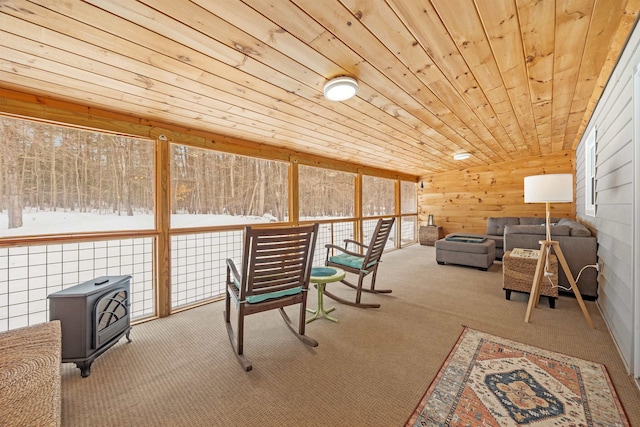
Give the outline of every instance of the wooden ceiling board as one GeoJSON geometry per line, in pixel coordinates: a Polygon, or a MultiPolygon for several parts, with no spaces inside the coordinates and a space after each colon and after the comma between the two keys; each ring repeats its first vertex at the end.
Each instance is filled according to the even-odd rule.
{"type": "MultiPolygon", "coordinates": [[[[474,146],[464,139],[438,117],[425,108],[417,101],[399,87],[389,78],[379,73],[368,63],[363,60],[358,64],[363,74],[375,75],[375,86],[384,88],[384,92],[369,90],[365,87],[361,95],[365,101],[407,124],[412,129],[429,139],[419,138],[421,143],[428,144],[438,151],[439,158],[436,163],[444,162],[451,167],[455,167],[450,157],[443,157],[443,153],[475,150],[474,146]]],[[[337,42],[335,36],[316,39],[313,44],[316,49],[327,52],[335,52],[347,49],[344,44],[337,42]]],[[[481,161],[481,156],[476,160],[481,161]]]]}
{"type": "MultiPolygon", "coordinates": [[[[440,99],[413,74],[409,72],[403,64],[398,62],[385,46],[380,43],[357,19],[346,10],[342,10],[339,16],[333,21],[324,18],[323,13],[326,7],[324,3],[311,0],[301,0],[297,2],[306,12],[315,17],[339,39],[345,41],[350,47],[358,49],[357,53],[378,70],[382,71],[394,81],[407,93],[438,118],[448,127],[467,141],[478,150],[484,148],[479,139],[461,118],[455,115],[444,102],[440,99]]],[[[386,95],[393,99],[394,93],[386,95]]],[[[367,76],[359,76],[364,80],[367,76]]]]}
{"type": "Polygon", "coordinates": [[[538,140],[541,154],[548,154],[552,153],[551,138],[551,123],[553,94],[552,90],[553,74],[553,57],[555,38],[555,3],[550,1],[526,0],[517,0],[518,18],[520,23],[528,80],[530,97],[538,140]]]}
{"type": "MultiPolygon", "coordinates": [[[[207,0],[3,0],[0,4],[0,89],[51,100],[48,105],[57,100],[161,124],[165,123],[211,136],[211,140],[246,141],[330,159],[417,176],[481,166],[575,148],[639,12],[640,0],[323,0],[232,0],[211,2],[207,0]],[[325,101],[321,91],[328,78],[349,74],[359,81],[359,96],[344,102],[325,101]],[[474,156],[458,163],[451,156],[466,150],[474,156]]],[[[10,112],[11,102],[0,102],[0,110],[10,112]]],[[[34,106],[34,114],[47,115],[40,107],[34,106]]]]}
{"type": "Polygon", "coordinates": [[[512,140],[517,140],[521,136],[517,133],[509,134],[506,130],[493,107],[493,103],[489,101],[472,74],[460,53],[448,34],[431,5],[424,4],[411,0],[391,0],[390,5],[412,34],[432,61],[414,71],[420,73],[427,69],[436,66],[449,83],[457,90],[482,122],[488,127],[502,149],[509,156],[517,152],[516,147],[512,140]]]}
{"type": "MultiPolygon", "coordinates": [[[[580,138],[586,127],[592,112],[604,88],[619,57],[619,52],[615,49],[610,49],[604,64],[601,69],[595,86],[592,93],[587,107],[585,111],[579,128],[572,145],[571,148],[575,149],[580,141],[580,138]]],[[[612,45],[623,45],[628,37],[638,17],[637,12],[640,8],[640,0],[628,0],[624,13],[616,30],[612,45]]]]}
{"type": "Polygon", "coordinates": [[[480,20],[487,36],[488,40],[510,100],[515,112],[529,155],[539,155],[539,145],[529,90],[528,79],[517,11],[515,2],[497,2],[490,0],[476,0],[480,20]]]}
{"type": "Polygon", "coordinates": [[[594,89],[593,81],[597,80],[610,50],[599,42],[600,38],[610,39],[614,37],[621,18],[624,14],[625,0],[596,0],[593,10],[585,47],[585,52],[590,52],[590,55],[583,55],[576,86],[576,91],[573,97],[564,138],[564,149],[570,149],[574,141],[594,89]]]}
{"type": "MultiPolygon", "coordinates": [[[[390,52],[394,53],[397,58],[427,86],[433,88],[433,92],[444,93],[449,105],[454,104],[461,109],[465,109],[465,115],[474,114],[458,93],[448,88],[444,90],[437,90],[448,84],[447,79],[435,66],[429,57],[416,40],[399,36],[407,32],[401,20],[394,19],[395,15],[391,10],[382,10],[379,5],[375,7],[376,3],[366,1],[342,2],[350,7],[351,12],[374,34],[381,36],[380,40],[390,52]]],[[[492,151],[488,151],[483,158],[480,152],[477,159],[491,161],[492,151]]],[[[468,121],[475,126],[478,122],[476,117],[468,121]]],[[[451,149],[445,149],[445,153],[451,149]]],[[[465,149],[472,149],[470,146],[465,149]]]]}
{"type": "MultiPolygon", "coordinates": [[[[450,157],[442,158],[442,153],[447,152],[473,151],[475,147],[465,140],[450,127],[445,124],[442,119],[433,114],[415,99],[405,92],[386,76],[382,74],[366,61],[359,57],[348,59],[350,51],[348,47],[339,41],[337,37],[330,33],[323,37],[317,38],[313,43],[313,47],[329,56],[335,57],[337,51],[342,62],[352,63],[360,69],[356,76],[368,76],[370,84],[383,89],[374,96],[367,96],[366,87],[362,97],[372,104],[377,105],[382,98],[387,99],[392,98],[391,104],[384,102],[380,107],[394,116],[402,120],[406,118],[401,111],[407,111],[406,119],[414,129],[419,130],[429,137],[439,142],[445,151],[441,151],[439,163],[446,162],[455,167],[450,157]],[[418,118],[417,124],[412,118],[418,118]]],[[[471,159],[469,164],[483,159],[480,153],[477,159],[471,159]]],[[[332,73],[327,77],[332,77],[340,73],[332,73]]],[[[429,163],[425,163],[431,170],[433,166],[429,163]]]]}
{"type": "Polygon", "coordinates": [[[556,0],[556,37],[554,67],[552,126],[552,151],[561,150],[564,146],[564,137],[572,100],[575,93],[581,60],[584,52],[593,4],[593,0],[556,0]]]}
{"type": "MultiPolygon", "coordinates": [[[[453,47],[450,39],[437,31],[426,34],[416,31],[414,40],[410,39],[403,43],[399,40],[394,44],[387,44],[390,51],[396,52],[400,60],[428,87],[436,94],[442,94],[442,101],[457,115],[464,121],[475,134],[487,143],[487,147],[490,151],[480,149],[494,162],[496,153],[502,158],[509,158],[509,155],[500,142],[507,143],[510,139],[497,120],[487,101],[477,87],[477,83],[467,78],[460,66],[455,70],[454,58],[462,62],[457,50],[451,52],[458,55],[447,56],[448,61],[439,60],[438,55],[430,46],[453,47]]],[[[422,19],[429,18],[428,14],[418,12],[414,14],[405,9],[406,13],[401,14],[406,22],[401,21],[392,10],[379,14],[362,14],[362,20],[376,34],[380,34],[379,28],[383,28],[393,22],[398,29],[396,33],[407,32],[414,28],[427,29],[437,29],[434,23],[422,19]],[[422,20],[418,25],[416,18],[422,20]]],[[[387,37],[383,39],[388,43],[391,38],[387,37]]],[[[407,5],[395,4],[396,8],[407,5]]]]}
{"type": "Polygon", "coordinates": [[[514,109],[496,63],[493,59],[493,54],[477,11],[472,1],[455,1],[440,0],[432,2],[435,12],[443,23],[447,31],[467,65],[469,70],[478,82],[480,87],[490,101],[506,131],[515,145],[517,151],[517,155],[526,156],[530,155],[514,109]]]}

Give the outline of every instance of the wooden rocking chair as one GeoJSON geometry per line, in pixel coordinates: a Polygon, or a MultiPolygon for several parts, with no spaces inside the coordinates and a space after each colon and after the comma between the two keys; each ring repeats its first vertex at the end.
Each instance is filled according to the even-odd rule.
{"type": "Polygon", "coordinates": [[[252,363],[243,355],[244,319],[248,315],[278,308],[288,328],[306,344],[316,348],[318,342],[305,335],[305,326],[306,300],[318,228],[318,224],[308,226],[253,229],[250,225],[245,228],[242,267],[240,273],[231,259],[226,260],[227,268],[225,308],[224,317],[231,344],[242,367],[249,372],[252,368],[252,363]],[[283,307],[300,304],[299,318],[296,327],[286,313],[283,307]],[[237,339],[230,321],[231,298],[236,302],[237,314],[237,339]]]}
{"type": "Polygon", "coordinates": [[[379,308],[381,304],[361,303],[361,297],[362,291],[373,293],[390,293],[393,291],[386,289],[379,290],[375,288],[375,283],[378,265],[381,261],[381,257],[388,238],[394,224],[395,218],[388,219],[380,219],[377,224],[372,237],[370,244],[366,245],[350,239],[345,239],[345,248],[334,245],[326,244],[327,253],[325,265],[341,268],[346,271],[358,275],[358,282],[356,286],[344,279],[340,282],[356,290],[355,302],[349,301],[335,295],[327,291],[325,286],[324,294],[329,297],[337,301],[345,304],[362,308],[379,308]],[[348,250],[349,242],[362,248],[367,251],[363,254],[348,250]],[[370,287],[369,289],[363,287],[363,279],[372,272],[370,287]],[[342,253],[331,256],[332,249],[342,253]]]}

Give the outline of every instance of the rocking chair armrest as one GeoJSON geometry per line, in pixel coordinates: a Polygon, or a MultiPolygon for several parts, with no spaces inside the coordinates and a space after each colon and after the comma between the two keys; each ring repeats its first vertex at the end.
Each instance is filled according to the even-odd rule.
{"type": "Polygon", "coordinates": [[[327,250],[327,260],[328,258],[329,250],[331,249],[335,249],[342,252],[352,256],[363,257],[363,255],[359,253],[353,252],[339,246],[331,244],[326,244],[325,247],[327,250]]]}
{"type": "Polygon", "coordinates": [[[230,274],[229,280],[230,279],[232,279],[236,281],[236,283],[240,283],[241,282],[240,277],[240,275],[237,269],[233,260],[229,258],[227,260],[226,258],[227,270],[228,274],[230,274]]]}
{"type": "Polygon", "coordinates": [[[368,247],[368,245],[366,245],[360,242],[350,239],[344,239],[345,246],[345,250],[348,244],[348,243],[352,243],[365,249],[369,248],[368,247]]]}

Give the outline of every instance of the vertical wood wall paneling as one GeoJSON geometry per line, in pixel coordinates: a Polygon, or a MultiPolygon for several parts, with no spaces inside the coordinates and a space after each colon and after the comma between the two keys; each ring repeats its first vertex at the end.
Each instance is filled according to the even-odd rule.
{"type": "MultiPolygon", "coordinates": [[[[486,233],[487,217],[524,216],[545,217],[545,204],[524,204],[524,177],[537,174],[574,173],[575,158],[572,150],[566,150],[556,154],[531,157],[517,161],[507,162],[421,177],[425,187],[418,190],[418,217],[420,224],[425,225],[429,214],[433,214],[436,225],[442,226],[445,234],[456,232],[486,233]]],[[[575,203],[557,203],[551,205],[551,217],[575,217],[575,203]]]]}
{"type": "MultiPolygon", "coordinates": [[[[577,209],[578,218],[597,230],[599,262],[603,267],[598,276],[599,294],[597,303],[625,363],[632,374],[636,356],[634,352],[640,338],[634,331],[634,322],[640,307],[634,307],[634,297],[640,290],[640,284],[634,282],[634,275],[638,273],[634,264],[633,247],[639,244],[633,241],[634,210],[633,203],[635,181],[634,148],[634,127],[638,125],[638,117],[634,113],[634,75],[640,60],[640,29],[637,25],[620,58],[586,129],[597,128],[596,152],[596,213],[594,217],[585,214],[583,198],[577,209]]],[[[584,168],[585,132],[577,148],[577,178],[580,188],[584,188],[584,168]]]]}

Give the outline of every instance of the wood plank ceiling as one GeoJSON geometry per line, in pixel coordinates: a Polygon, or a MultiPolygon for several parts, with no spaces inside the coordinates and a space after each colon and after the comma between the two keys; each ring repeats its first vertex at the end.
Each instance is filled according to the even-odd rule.
{"type": "Polygon", "coordinates": [[[318,155],[418,176],[546,154],[575,148],[638,14],[640,0],[142,0],[0,0],[0,88],[61,100],[318,155]],[[358,96],[344,102],[330,102],[321,95],[326,80],[339,75],[354,76],[359,82],[358,96]],[[466,161],[454,162],[452,155],[463,151],[474,155],[466,161]]]}

